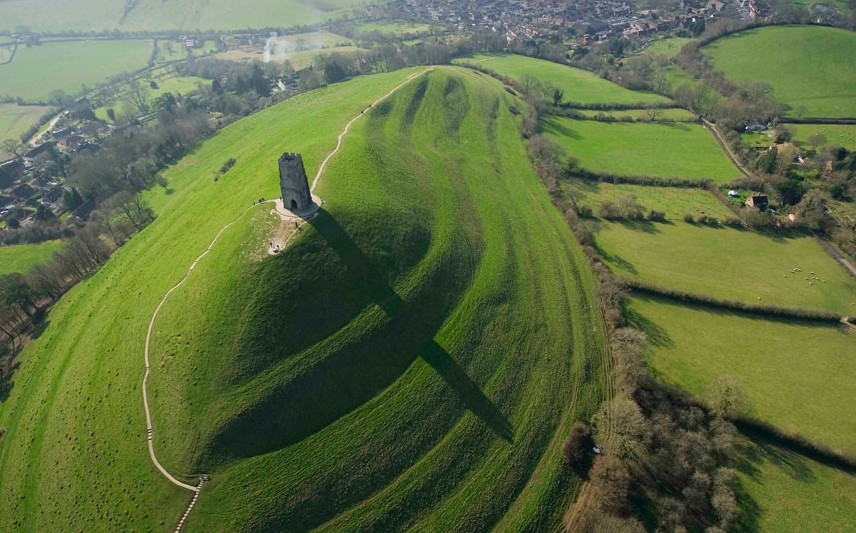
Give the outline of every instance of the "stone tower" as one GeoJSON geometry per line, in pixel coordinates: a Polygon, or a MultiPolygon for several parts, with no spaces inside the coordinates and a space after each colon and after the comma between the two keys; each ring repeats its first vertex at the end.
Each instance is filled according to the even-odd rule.
{"type": "Polygon", "coordinates": [[[312,199],[307,176],[303,164],[301,155],[292,153],[284,152],[278,160],[282,198],[285,209],[297,212],[306,210],[312,206],[312,199]]]}

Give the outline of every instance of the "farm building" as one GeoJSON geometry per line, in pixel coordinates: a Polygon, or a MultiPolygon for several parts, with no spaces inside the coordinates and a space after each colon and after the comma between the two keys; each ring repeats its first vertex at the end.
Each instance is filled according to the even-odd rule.
{"type": "Polygon", "coordinates": [[[755,207],[762,211],[766,209],[769,203],[767,195],[753,194],[745,202],[747,206],[751,207],[755,207]]]}

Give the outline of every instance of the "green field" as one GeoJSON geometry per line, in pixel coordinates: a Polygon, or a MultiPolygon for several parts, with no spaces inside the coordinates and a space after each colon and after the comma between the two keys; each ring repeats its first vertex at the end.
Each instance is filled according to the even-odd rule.
{"type": "Polygon", "coordinates": [[[77,94],[84,84],[91,88],[113,76],[126,72],[131,72],[145,67],[152,51],[151,40],[115,40],[111,41],[79,41],[47,44],[31,47],[20,47],[12,63],[0,66],[0,93],[21,97],[27,101],[46,101],[53,90],[62,90],[69,94],[77,94]]]}
{"type": "Polygon", "coordinates": [[[612,118],[619,120],[630,118],[634,120],[650,120],[652,117],[652,112],[655,120],[694,121],[698,121],[698,117],[694,114],[682,108],[655,109],[654,110],[638,109],[604,111],[590,110],[578,110],[577,112],[588,118],[594,118],[602,116],[612,118]]]}
{"type": "Polygon", "coordinates": [[[259,0],[250,6],[225,0],[141,0],[127,4],[113,0],[72,0],[60,3],[49,0],[8,0],[0,3],[0,30],[14,31],[16,26],[25,26],[36,32],[59,32],[71,30],[88,31],[104,31],[117,30],[126,32],[176,30],[237,30],[251,28],[286,27],[319,24],[351,13],[351,7],[360,3],[354,0],[259,0]]]}
{"type": "MultiPolygon", "coordinates": [[[[309,223],[285,253],[268,258],[269,206],[252,208],[227,231],[164,308],[155,326],[150,387],[157,449],[164,463],[182,476],[202,468],[212,475],[191,515],[188,530],[418,529],[551,529],[558,525],[581,480],[561,468],[560,445],[572,421],[593,411],[602,395],[602,324],[590,295],[593,282],[584,258],[530,166],[510,105],[522,105],[494,80],[464,70],[443,68],[416,80],[354,124],[316,192],[325,200],[321,215],[309,223]]],[[[51,312],[49,328],[27,347],[9,399],[0,405],[0,424],[8,430],[0,442],[0,493],[10,513],[0,513],[0,530],[41,530],[60,522],[67,529],[171,529],[189,496],[166,482],[148,461],[140,389],[146,326],[159,298],[175,283],[223,225],[251,206],[253,198],[277,196],[276,156],[286,149],[302,153],[311,177],[347,121],[413,70],[360,78],[295,97],[226,128],[168,172],[172,194],[150,193],[159,219],[119,250],[98,273],[72,290],[51,312]],[[228,156],[237,159],[235,167],[215,183],[212,177],[228,156]]]]}
{"type": "Polygon", "coordinates": [[[655,102],[668,102],[666,98],[655,94],[630,90],[601,78],[592,73],[545,60],[517,55],[497,54],[479,54],[455,60],[456,63],[474,64],[520,81],[527,75],[552,84],[564,91],[563,101],[587,104],[643,104],[655,102]]]}
{"type": "Polygon", "coordinates": [[[615,201],[623,197],[632,196],[647,210],[653,209],[663,212],[670,221],[682,220],[685,214],[699,215],[704,214],[723,220],[734,214],[706,190],[695,188],[681,188],[604,183],[572,178],[559,182],[564,195],[571,194],[577,204],[589,207],[596,213],[599,206],[606,201],[615,201]]]}
{"type": "Polygon", "coordinates": [[[402,35],[434,32],[442,28],[429,24],[406,22],[368,22],[357,25],[355,29],[360,32],[365,32],[365,33],[377,31],[385,34],[402,35]]]}
{"type": "Polygon", "coordinates": [[[541,132],[555,140],[564,148],[566,156],[576,158],[580,166],[588,170],[621,175],[641,175],[687,179],[711,179],[722,184],[740,176],[739,172],[731,163],[711,135],[702,125],[687,123],[608,123],[549,116],[541,121],[541,132]]]}
{"type": "Polygon", "coordinates": [[[48,241],[36,244],[28,244],[8,246],[0,246],[0,275],[18,272],[19,273],[26,273],[33,267],[49,260],[54,252],[59,251],[63,246],[62,241],[57,240],[53,241],[48,241]]]}
{"type": "Polygon", "coordinates": [[[638,223],[603,222],[596,236],[598,247],[603,250],[605,259],[615,273],[683,291],[723,299],[757,304],[822,309],[846,315],[856,315],[856,281],[810,237],[772,237],[750,231],[693,225],[678,220],[667,224],[642,222],[638,223]],[[793,268],[799,268],[803,272],[791,273],[793,268]]]}
{"type": "Polygon", "coordinates": [[[773,85],[776,100],[787,106],[788,114],[794,116],[829,117],[856,117],[856,52],[856,33],[841,29],[813,26],[771,26],[738,33],[715,41],[702,50],[712,59],[714,66],[735,81],[762,81],[773,85]]]}
{"type": "Polygon", "coordinates": [[[644,53],[652,56],[657,55],[671,58],[678,54],[684,45],[694,40],[690,38],[686,38],[674,37],[672,38],[660,39],[653,42],[645,49],[644,53]]]}
{"type": "Polygon", "coordinates": [[[810,137],[816,134],[823,135],[826,140],[820,144],[819,148],[826,146],[841,146],[851,151],[856,150],[856,125],[837,125],[815,124],[786,124],[791,131],[797,143],[804,149],[810,149],[811,145],[809,141],[810,137]]]}
{"type": "MultiPolygon", "coordinates": [[[[211,86],[211,80],[192,76],[170,76],[170,77],[155,79],[158,89],[150,89],[151,78],[142,78],[138,81],[149,89],[149,93],[152,100],[168,92],[174,95],[185,95],[196,90],[201,86],[207,88],[211,86]]],[[[97,118],[106,122],[111,122],[107,113],[108,108],[112,108],[117,112],[123,108],[122,97],[120,96],[118,100],[94,109],[94,112],[97,118]]]]}
{"type": "Polygon", "coordinates": [[[845,533],[856,530],[856,476],[806,458],[788,450],[759,441],[745,446],[741,453],[746,458],[738,469],[742,487],[745,516],[738,521],[735,531],[743,532],[758,531],[781,532],[785,531],[845,533]]]}
{"type": "MultiPolygon", "coordinates": [[[[15,104],[0,104],[0,142],[6,139],[13,139],[17,140],[28,128],[36,124],[41,116],[47,113],[50,109],[49,107],[39,106],[19,106],[15,104]]],[[[7,153],[0,148],[0,162],[13,155],[7,153]]]]}
{"type": "Polygon", "coordinates": [[[743,384],[753,407],[753,415],[788,431],[795,432],[850,453],[856,452],[856,427],[842,423],[856,408],[856,383],[852,378],[856,370],[856,358],[852,357],[856,333],[839,326],[821,325],[805,322],[769,320],[742,314],[702,308],[634,295],[629,306],[628,320],[646,332],[650,344],[649,361],[656,375],[696,395],[704,396],[718,376],[731,375],[743,384]]]}

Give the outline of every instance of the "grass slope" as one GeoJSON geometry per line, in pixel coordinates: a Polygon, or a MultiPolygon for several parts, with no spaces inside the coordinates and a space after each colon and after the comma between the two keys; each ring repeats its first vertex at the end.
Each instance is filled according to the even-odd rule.
{"type": "MultiPolygon", "coordinates": [[[[561,440],[575,417],[591,411],[602,393],[602,326],[588,300],[592,282],[583,257],[529,165],[514,116],[507,109],[513,100],[496,81],[456,69],[440,69],[410,85],[357,123],[328,168],[318,193],[326,200],[323,211],[284,254],[270,259],[264,251],[271,224],[267,206],[251,209],[231,227],[164,309],[155,328],[152,385],[156,446],[165,463],[182,475],[203,468],[214,474],[191,515],[191,529],[301,530],[324,525],[331,529],[422,527],[443,529],[504,524],[513,529],[557,524],[578,482],[560,467],[561,440]]],[[[0,444],[0,492],[13,514],[0,517],[0,528],[42,529],[58,522],[82,530],[104,523],[118,529],[171,527],[188,495],[167,485],[147,460],[139,388],[145,327],[156,304],[218,230],[259,197],[278,194],[274,157],[284,149],[302,152],[311,177],[347,120],[403,79],[407,71],[353,80],[303,95],[230,126],[168,172],[173,194],[151,193],[160,218],[58,304],[47,330],[27,348],[9,400],[0,405],[0,423],[8,429],[0,444]],[[213,175],[228,156],[238,164],[216,183],[213,175]]]]}
{"type": "Polygon", "coordinates": [[[856,150],[856,125],[838,125],[816,124],[787,124],[798,144],[805,149],[811,149],[812,147],[809,140],[813,135],[818,134],[824,136],[826,140],[817,148],[822,149],[823,146],[841,146],[849,150],[856,150]]]}
{"type": "Polygon", "coordinates": [[[564,91],[564,101],[588,104],[598,103],[605,104],[640,104],[669,101],[664,97],[651,93],[630,90],[599,77],[592,73],[545,60],[518,55],[500,54],[478,54],[455,61],[460,63],[475,64],[520,81],[527,75],[555,85],[564,91]]]}
{"type": "Polygon", "coordinates": [[[603,222],[595,238],[606,261],[615,273],[687,292],[759,304],[824,309],[847,315],[856,314],[856,282],[810,237],[770,237],[759,233],[728,228],[713,228],[688,224],[679,219],[666,224],[645,222],[635,223],[603,222]],[[788,271],[798,267],[803,271],[793,274],[788,271]],[[818,277],[825,281],[804,279],[818,277]]]}
{"type": "Polygon", "coordinates": [[[78,93],[84,84],[90,87],[122,72],[130,72],[145,67],[152,51],[152,42],[147,40],[116,40],[112,41],[82,41],[44,44],[32,47],[19,47],[12,64],[0,65],[0,93],[20,97],[27,101],[45,101],[53,90],[62,90],[70,94],[78,93]]]}
{"type": "Polygon", "coordinates": [[[743,451],[745,458],[739,468],[742,494],[738,501],[747,512],[734,529],[740,532],[763,531],[777,532],[789,531],[845,533],[856,530],[856,476],[808,459],[793,452],[762,441],[747,443],[743,451]]]}
{"type": "Polygon", "coordinates": [[[566,155],[577,159],[581,167],[596,172],[606,172],[619,175],[643,175],[689,179],[712,179],[718,182],[726,182],[741,175],[719,147],[711,134],[702,125],[687,123],[612,123],[548,116],[543,119],[540,126],[542,133],[555,140],[565,149],[566,155]]]}
{"type": "Polygon", "coordinates": [[[56,32],[72,30],[87,31],[118,30],[122,31],[195,30],[233,30],[251,28],[282,27],[318,24],[350,13],[351,7],[359,3],[353,0],[263,0],[255,2],[250,6],[225,0],[142,0],[124,4],[115,0],[72,0],[60,3],[49,0],[10,0],[0,3],[0,30],[14,31],[15,26],[24,25],[37,32],[56,32]]]}
{"type": "Polygon", "coordinates": [[[695,307],[634,295],[629,308],[629,322],[646,332],[650,344],[649,361],[655,372],[667,381],[697,395],[706,395],[712,382],[722,375],[732,375],[744,384],[754,409],[753,415],[789,431],[795,431],[847,452],[856,453],[856,428],[842,423],[856,407],[856,385],[852,378],[856,370],[856,360],[852,355],[856,334],[837,326],[818,325],[804,322],[772,321],[739,314],[695,307]]]}
{"type": "Polygon", "coordinates": [[[0,275],[17,272],[21,273],[25,273],[38,264],[43,263],[49,260],[54,252],[59,251],[63,246],[61,241],[56,240],[54,241],[48,241],[36,244],[26,244],[10,246],[0,246],[0,275]]]}
{"type": "Polygon", "coordinates": [[[789,114],[819,117],[856,117],[856,57],[856,33],[842,29],[814,26],[772,26],[745,31],[717,40],[702,50],[713,61],[713,65],[735,81],[762,81],[773,85],[775,99],[787,106],[789,114]]]}
{"type": "MultiPolygon", "coordinates": [[[[43,106],[19,106],[15,104],[0,104],[0,142],[6,139],[17,139],[31,126],[37,123],[39,118],[49,111],[50,108],[43,106]]],[[[0,147],[0,160],[4,160],[13,155],[7,153],[0,147]]]]}

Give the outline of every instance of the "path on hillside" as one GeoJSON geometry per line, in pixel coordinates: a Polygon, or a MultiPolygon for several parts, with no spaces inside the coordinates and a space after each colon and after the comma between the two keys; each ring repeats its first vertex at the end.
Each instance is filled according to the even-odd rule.
{"type": "Polygon", "coordinates": [[[703,118],[702,119],[703,123],[712,131],[716,140],[726,153],[729,158],[736,167],[747,177],[754,177],[741,163],[721,136],[720,133],[714,124],[703,118]]]}
{"type": "MultiPolygon", "coordinates": [[[[150,458],[155,467],[173,484],[179,487],[193,492],[194,494],[184,511],[175,529],[176,532],[180,531],[197,500],[201,489],[204,484],[206,476],[201,473],[199,485],[195,486],[183,482],[175,478],[158,460],[153,445],[153,426],[147,392],[147,385],[150,374],[150,346],[152,334],[157,317],[170,295],[184,283],[200,261],[210,252],[223,233],[246,213],[259,204],[255,204],[243,210],[231,221],[221,228],[207,247],[193,262],[174,286],[169,289],[160,300],[152,316],[147,329],[144,352],[145,370],[142,389],[144,409],[145,413],[148,449],[150,458]]],[[[369,106],[348,122],[338,137],[336,147],[322,162],[311,186],[311,190],[315,189],[329,160],[340,150],[343,139],[354,123],[368,111],[406,85],[415,78],[433,70],[433,68],[428,68],[419,72],[411,74],[400,84],[373,102],[369,106]]],[[[274,199],[261,203],[275,203],[274,199]]]]}

